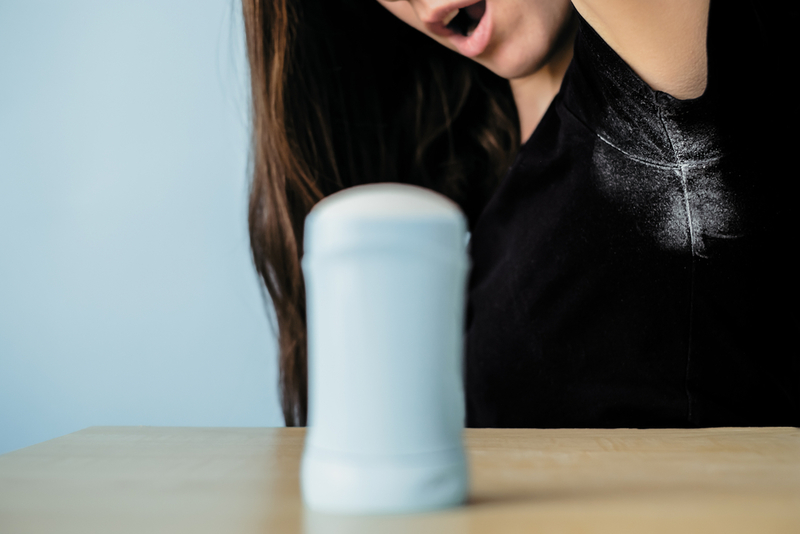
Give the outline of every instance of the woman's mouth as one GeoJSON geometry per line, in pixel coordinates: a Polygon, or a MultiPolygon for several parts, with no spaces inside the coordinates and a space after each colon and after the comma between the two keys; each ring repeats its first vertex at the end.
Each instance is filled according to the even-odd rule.
{"type": "Polygon", "coordinates": [[[449,29],[464,37],[470,37],[479,24],[486,10],[486,4],[485,0],[480,0],[479,2],[459,9],[455,9],[446,16],[442,23],[449,29]]]}
{"type": "Polygon", "coordinates": [[[467,57],[473,58],[483,53],[488,46],[492,35],[492,3],[485,0],[480,0],[476,2],[472,0],[457,0],[448,6],[444,6],[432,14],[428,20],[423,21],[428,31],[452,44],[458,52],[467,57]]]}

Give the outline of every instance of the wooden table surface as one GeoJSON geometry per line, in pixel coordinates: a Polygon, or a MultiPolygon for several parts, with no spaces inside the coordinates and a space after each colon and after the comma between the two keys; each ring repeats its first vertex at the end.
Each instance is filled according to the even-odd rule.
{"type": "Polygon", "coordinates": [[[800,428],[772,428],[675,430],[612,430],[578,429],[538,430],[469,429],[465,432],[472,477],[470,502],[465,506],[434,513],[400,516],[347,517],[306,513],[300,499],[298,473],[305,431],[301,429],[271,428],[206,428],[94,427],[0,456],[0,533],[246,533],[504,533],[508,532],[709,533],[800,533],[800,428]]]}

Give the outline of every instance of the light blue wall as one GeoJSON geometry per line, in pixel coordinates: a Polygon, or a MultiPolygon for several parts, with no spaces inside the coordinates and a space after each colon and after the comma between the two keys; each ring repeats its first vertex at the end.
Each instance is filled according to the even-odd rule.
{"type": "Polygon", "coordinates": [[[1,0],[0,5],[0,454],[91,425],[178,425],[223,426],[282,425],[276,394],[275,347],[249,254],[246,223],[247,167],[247,82],[238,0],[1,0]]]}

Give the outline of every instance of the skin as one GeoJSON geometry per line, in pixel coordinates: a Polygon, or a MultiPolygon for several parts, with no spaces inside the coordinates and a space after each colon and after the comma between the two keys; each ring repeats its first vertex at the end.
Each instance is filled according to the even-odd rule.
{"type": "MultiPolygon", "coordinates": [[[[522,139],[528,139],[557,92],[571,58],[576,26],[573,7],[644,81],[654,89],[668,93],[679,99],[696,98],[705,91],[707,77],[706,36],[709,0],[564,0],[487,0],[487,13],[492,19],[491,37],[486,48],[471,58],[499,75],[509,80],[520,117],[522,139]]],[[[435,27],[454,4],[454,0],[377,0],[387,9],[403,21],[449,48],[458,51],[454,39],[435,27]]]]}
{"type": "MultiPolygon", "coordinates": [[[[492,3],[491,13],[493,24],[492,38],[484,52],[472,58],[496,74],[509,80],[520,116],[522,139],[528,139],[558,90],[572,55],[572,45],[576,20],[569,0],[487,0],[492,3]]],[[[449,5],[453,5],[453,0],[377,0],[387,9],[403,21],[450,49],[458,51],[450,38],[437,35],[426,25],[437,21],[437,14],[449,5]]]]}
{"type": "Polygon", "coordinates": [[[652,88],[669,94],[679,99],[691,99],[701,96],[705,90],[707,82],[707,64],[706,41],[709,7],[709,0],[574,0],[574,4],[579,13],[640,77],[652,88]]]}

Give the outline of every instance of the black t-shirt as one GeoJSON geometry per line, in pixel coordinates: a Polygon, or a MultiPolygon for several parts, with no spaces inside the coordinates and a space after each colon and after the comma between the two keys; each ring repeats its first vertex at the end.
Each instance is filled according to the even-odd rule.
{"type": "Polygon", "coordinates": [[[797,223],[789,214],[797,171],[784,167],[790,142],[779,126],[784,119],[772,99],[777,97],[755,11],[743,3],[713,3],[708,30],[709,81],[703,97],[683,101],[649,88],[583,20],[577,37],[574,55],[559,92],[475,226],[471,241],[473,268],[470,280],[466,364],[467,425],[478,427],[654,427],[800,425],[800,368],[796,340],[796,288],[792,266],[797,223]]]}

